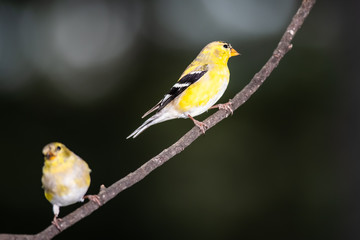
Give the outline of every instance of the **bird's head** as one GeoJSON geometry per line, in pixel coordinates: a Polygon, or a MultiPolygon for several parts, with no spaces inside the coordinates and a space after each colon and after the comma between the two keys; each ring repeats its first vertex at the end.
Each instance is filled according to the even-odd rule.
{"type": "Polygon", "coordinates": [[[214,41],[205,46],[200,53],[198,57],[206,57],[208,61],[212,61],[216,63],[219,63],[216,61],[220,61],[226,63],[230,57],[241,55],[228,43],[223,41],[214,41]]]}
{"type": "Polygon", "coordinates": [[[58,157],[65,157],[70,155],[70,151],[64,144],[57,142],[47,144],[43,149],[42,152],[44,156],[44,159],[48,161],[51,161],[58,157]]]}

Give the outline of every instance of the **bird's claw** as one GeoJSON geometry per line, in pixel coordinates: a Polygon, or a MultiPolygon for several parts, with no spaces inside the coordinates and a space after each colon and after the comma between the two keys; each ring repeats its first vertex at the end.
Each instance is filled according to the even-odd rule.
{"type": "Polygon", "coordinates": [[[205,134],[205,132],[208,127],[205,123],[195,120],[194,123],[197,127],[199,127],[203,134],[205,134]]]}
{"type": "Polygon", "coordinates": [[[102,205],[100,201],[100,199],[98,195],[87,195],[83,197],[85,198],[84,199],[86,198],[90,200],[91,201],[96,203],[100,206],[102,205]]]}
{"type": "Polygon", "coordinates": [[[226,111],[230,112],[231,115],[233,115],[233,111],[231,106],[232,104],[232,103],[230,100],[229,102],[222,104],[218,104],[211,107],[211,109],[218,108],[218,109],[222,109],[226,111]]]}
{"type": "Polygon", "coordinates": [[[53,220],[52,223],[59,231],[62,231],[61,226],[60,228],[59,222],[63,220],[61,218],[57,218],[55,215],[53,220]]]}
{"type": "Polygon", "coordinates": [[[188,115],[188,116],[194,123],[197,127],[199,127],[202,133],[205,134],[205,132],[208,127],[205,123],[199,121],[193,118],[192,116],[188,115]]]}

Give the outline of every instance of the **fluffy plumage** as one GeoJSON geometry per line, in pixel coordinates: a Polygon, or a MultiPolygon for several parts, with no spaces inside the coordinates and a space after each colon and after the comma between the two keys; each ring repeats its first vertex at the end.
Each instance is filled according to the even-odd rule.
{"type": "Polygon", "coordinates": [[[56,142],[46,145],[43,149],[44,161],[42,183],[44,190],[46,199],[53,205],[54,218],[53,223],[59,230],[58,217],[60,207],[83,201],[85,197],[100,204],[98,196],[92,195],[85,196],[86,193],[90,184],[90,173],[91,171],[87,163],[71,151],[64,145],[61,143],[56,142]]]}

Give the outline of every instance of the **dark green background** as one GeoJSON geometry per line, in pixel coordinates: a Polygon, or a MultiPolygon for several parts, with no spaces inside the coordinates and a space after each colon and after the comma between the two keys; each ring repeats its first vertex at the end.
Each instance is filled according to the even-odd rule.
{"type": "MultiPolygon", "coordinates": [[[[223,121],[197,140],[188,148],[144,179],[118,196],[93,214],[59,235],[55,239],[136,239],[360,239],[359,132],[360,103],[359,86],[359,20],[358,16],[359,3],[355,1],[319,1],[294,39],[293,48],[257,92],[231,117],[223,121]]],[[[231,74],[230,84],[220,102],[225,102],[243,88],[271,55],[300,1],[296,1],[281,29],[267,36],[247,38],[236,32],[231,36],[215,35],[211,38],[199,36],[199,41],[186,48],[176,46],[178,42],[187,45],[185,40],[174,37],[157,23],[155,1],[138,1],[142,6],[143,22],[132,46],[133,57],[112,62],[113,68],[128,60],[128,65],[117,72],[98,74],[101,79],[111,77],[127,84],[116,84],[108,94],[91,101],[83,101],[65,96],[48,81],[49,76],[36,72],[29,77],[32,81],[24,87],[13,91],[0,90],[0,153],[0,233],[37,233],[48,226],[53,216],[51,206],[44,198],[40,180],[43,161],[40,149],[50,141],[60,141],[88,162],[93,171],[89,193],[97,193],[101,184],[108,186],[134,170],[177,140],[193,126],[190,120],[174,120],[151,127],[133,141],[124,139],[142,123],[141,115],[160,100],[204,45],[213,40],[228,40],[242,55],[228,61],[231,74]]],[[[0,3],[20,9],[41,3],[20,1],[0,3]]],[[[61,208],[60,216],[64,216],[82,204],[61,208]]],[[[201,120],[210,114],[205,114],[196,118],[201,120]]],[[[269,4],[269,11],[277,11],[269,4]]],[[[212,25],[203,26],[211,31],[212,25]]]]}

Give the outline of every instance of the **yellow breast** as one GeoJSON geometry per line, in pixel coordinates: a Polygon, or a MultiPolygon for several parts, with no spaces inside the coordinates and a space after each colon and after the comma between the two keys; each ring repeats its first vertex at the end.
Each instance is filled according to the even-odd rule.
{"type": "MultiPolygon", "coordinates": [[[[183,112],[187,112],[194,108],[199,107],[201,108],[205,106],[214,99],[218,100],[220,98],[227,86],[229,81],[229,71],[227,66],[210,69],[198,82],[197,82],[189,86],[178,98],[176,102],[177,107],[179,111],[183,112]]],[[[210,104],[213,105],[214,103],[210,104]]],[[[203,110],[206,111],[207,109],[203,110]]]]}
{"type": "Polygon", "coordinates": [[[75,194],[78,189],[84,188],[88,188],[90,184],[90,170],[87,164],[81,159],[76,156],[65,161],[58,159],[54,161],[47,161],[43,168],[43,174],[42,181],[43,187],[45,191],[45,196],[51,203],[54,197],[59,197],[71,195],[75,194]]]}

